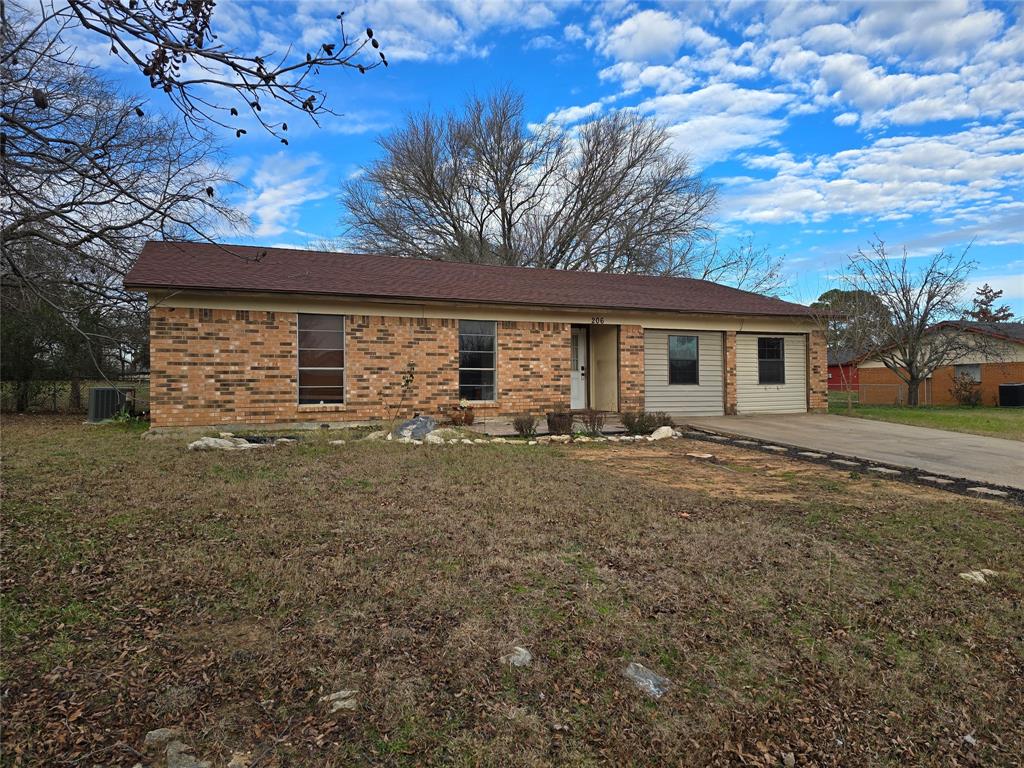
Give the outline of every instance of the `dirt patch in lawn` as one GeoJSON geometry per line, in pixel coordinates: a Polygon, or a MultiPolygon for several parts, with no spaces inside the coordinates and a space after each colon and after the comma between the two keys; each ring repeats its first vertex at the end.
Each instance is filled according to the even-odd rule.
{"type": "Polygon", "coordinates": [[[823,499],[841,498],[846,504],[851,498],[874,504],[889,495],[935,502],[952,502],[950,494],[927,487],[913,487],[863,473],[771,455],[761,451],[702,441],[683,440],[662,443],[606,447],[583,447],[573,455],[580,460],[596,461],[622,477],[654,482],[673,488],[694,491],[715,499],[734,499],[786,502],[807,500],[809,493],[823,499]],[[712,454],[712,459],[692,458],[688,453],[712,454]]]}
{"type": "Polygon", "coordinates": [[[797,765],[1014,765],[1024,751],[1024,617],[1024,525],[1018,508],[867,478],[740,449],[681,441],[620,447],[408,446],[373,441],[330,446],[331,432],[289,445],[236,453],[187,452],[184,440],[149,441],[122,429],[43,419],[7,419],[3,440],[2,681],[5,765],[86,766],[151,764],[139,752],[147,730],[178,725],[198,756],[224,766],[234,750],[252,752],[256,766],[439,765],[780,765],[789,753],[797,765]],[[632,660],[673,681],[663,699],[649,700],[621,675],[632,660]],[[320,698],[341,689],[356,690],[356,709],[331,713],[320,698]],[[522,669],[497,661],[517,645],[528,647],[535,661],[522,669]],[[985,584],[967,583],[956,574],[979,567],[999,572],[985,584]],[[724,462],[716,468],[681,456],[688,449],[713,452],[724,462]]]}

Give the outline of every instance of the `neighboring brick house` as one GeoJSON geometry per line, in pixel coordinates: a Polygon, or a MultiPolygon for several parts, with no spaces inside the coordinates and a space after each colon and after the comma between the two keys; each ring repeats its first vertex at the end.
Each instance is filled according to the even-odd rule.
{"type": "Polygon", "coordinates": [[[825,343],[808,307],[699,280],[474,265],[379,256],[193,243],[149,242],[126,277],[125,287],[148,293],[150,312],[150,400],[152,425],[157,428],[227,424],[347,423],[387,418],[403,397],[403,373],[414,363],[414,380],[404,399],[403,411],[442,416],[462,400],[471,401],[479,418],[555,409],[664,410],[680,417],[713,414],[820,411],[826,408],[825,343]]]}
{"type": "MultiPolygon", "coordinates": [[[[963,321],[936,323],[931,332],[951,332],[975,334],[984,339],[973,352],[966,353],[953,364],[939,367],[921,386],[918,402],[923,405],[957,405],[956,401],[951,391],[954,377],[959,374],[969,375],[978,382],[982,405],[998,405],[1000,384],[1024,382],[1024,323],[990,323],[963,321]]],[[[863,404],[887,405],[904,404],[907,400],[907,387],[896,374],[877,359],[867,358],[858,364],[859,384],[859,402],[863,404]]]]}

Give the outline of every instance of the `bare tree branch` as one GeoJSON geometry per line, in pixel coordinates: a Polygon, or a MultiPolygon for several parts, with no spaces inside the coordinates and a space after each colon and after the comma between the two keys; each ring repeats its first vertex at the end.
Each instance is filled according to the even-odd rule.
{"type": "Polygon", "coordinates": [[[384,157],[368,166],[363,175],[342,187],[346,233],[358,249],[413,257],[591,271],[680,274],[686,271],[674,256],[708,236],[717,191],[692,172],[686,158],[671,152],[667,133],[652,122],[633,113],[618,112],[581,127],[576,135],[569,135],[554,125],[526,126],[522,96],[505,89],[485,98],[470,98],[462,111],[441,116],[428,113],[408,117],[404,126],[378,140],[384,157]]]}

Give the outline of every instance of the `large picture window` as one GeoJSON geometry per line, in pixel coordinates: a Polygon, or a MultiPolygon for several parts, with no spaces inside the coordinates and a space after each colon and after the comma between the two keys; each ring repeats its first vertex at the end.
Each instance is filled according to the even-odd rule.
{"type": "Polygon", "coordinates": [[[298,374],[299,378],[298,397],[299,404],[335,404],[344,402],[344,317],[339,315],[305,314],[299,313],[298,318],[298,374]]]}
{"type": "Polygon", "coordinates": [[[669,371],[669,385],[695,385],[699,383],[698,376],[698,337],[670,335],[668,339],[669,371]]]}
{"type": "Polygon", "coordinates": [[[471,401],[495,401],[496,322],[492,321],[472,321],[464,320],[459,323],[459,398],[471,401]]]}
{"type": "Polygon", "coordinates": [[[785,384],[784,358],[784,339],[780,337],[758,337],[758,378],[759,384],[785,384]]]}

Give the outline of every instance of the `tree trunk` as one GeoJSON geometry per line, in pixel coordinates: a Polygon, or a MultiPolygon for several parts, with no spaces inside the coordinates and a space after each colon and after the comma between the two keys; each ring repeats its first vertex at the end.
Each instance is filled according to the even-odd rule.
{"type": "Polygon", "coordinates": [[[908,406],[915,407],[919,405],[919,392],[921,380],[914,378],[908,382],[907,403],[908,406]]]}
{"type": "Polygon", "coordinates": [[[30,396],[30,381],[16,381],[16,401],[15,408],[17,413],[25,413],[28,409],[30,396]]]}
{"type": "Polygon", "coordinates": [[[82,410],[81,391],[81,383],[77,374],[71,376],[69,387],[69,411],[76,414],[82,410]]]}

